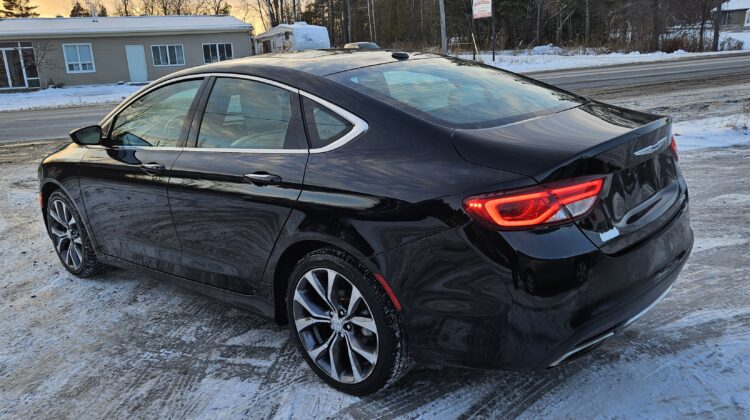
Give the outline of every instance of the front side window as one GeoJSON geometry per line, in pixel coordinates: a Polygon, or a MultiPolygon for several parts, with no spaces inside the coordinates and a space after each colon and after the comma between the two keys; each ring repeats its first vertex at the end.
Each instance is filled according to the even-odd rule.
{"type": "Polygon", "coordinates": [[[79,73],[94,72],[95,68],[93,54],[91,44],[63,44],[63,50],[66,68],[66,73],[79,73]]]}
{"type": "Polygon", "coordinates": [[[583,102],[573,95],[547,87],[516,75],[470,62],[454,59],[436,58],[403,61],[366,67],[334,74],[328,77],[334,80],[418,117],[454,128],[484,128],[503,125],[579,106],[583,102]]]}
{"type": "Polygon", "coordinates": [[[183,46],[181,45],[153,45],[152,47],[153,66],[179,66],[185,64],[183,46]]]}
{"type": "Polygon", "coordinates": [[[234,59],[232,43],[213,43],[211,44],[203,44],[204,63],[210,63],[234,59]]]}
{"type": "Polygon", "coordinates": [[[203,148],[266,149],[291,149],[297,146],[295,132],[289,128],[292,117],[292,93],[284,89],[263,83],[244,79],[218,78],[215,83],[208,100],[200,128],[197,146],[203,148]]]}
{"type": "Polygon", "coordinates": [[[149,93],[132,103],[115,118],[110,138],[110,144],[116,146],[179,147],[181,140],[181,134],[188,114],[193,105],[195,96],[202,83],[202,80],[192,80],[176,83],[163,87],[149,93]]]}
{"type": "Polygon", "coordinates": [[[351,123],[327,108],[308,98],[303,99],[306,122],[306,126],[311,149],[315,149],[324,147],[332,143],[346,135],[353,127],[351,123]]]}

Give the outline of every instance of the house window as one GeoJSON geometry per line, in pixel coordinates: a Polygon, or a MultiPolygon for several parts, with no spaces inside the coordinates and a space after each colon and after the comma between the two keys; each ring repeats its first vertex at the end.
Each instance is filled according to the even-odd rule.
{"type": "Polygon", "coordinates": [[[40,83],[38,71],[31,42],[0,42],[0,89],[33,88],[40,87],[40,83]]]}
{"type": "Polygon", "coordinates": [[[216,43],[214,44],[203,44],[204,63],[210,63],[234,59],[232,44],[230,43],[216,43]]]}
{"type": "Polygon", "coordinates": [[[95,67],[91,44],[89,43],[81,44],[63,44],[63,50],[67,73],[82,73],[95,72],[95,67]]]}
{"type": "Polygon", "coordinates": [[[181,45],[151,45],[152,50],[153,64],[155,66],[179,66],[185,64],[183,46],[181,45]]]}
{"type": "Polygon", "coordinates": [[[733,11],[728,11],[724,13],[724,18],[722,24],[722,26],[732,25],[733,21],[733,11]]]}

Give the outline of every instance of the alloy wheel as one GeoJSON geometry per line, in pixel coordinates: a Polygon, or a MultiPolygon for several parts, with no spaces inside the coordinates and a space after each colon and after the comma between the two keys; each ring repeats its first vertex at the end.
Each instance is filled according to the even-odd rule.
{"type": "Polygon", "coordinates": [[[376,324],[372,314],[359,289],[344,276],[332,269],[315,269],[306,273],[299,281],[294,292],[293,312],[295,328],[307,353],[317,366],[332,378],[341,383],[352,384],[364,381],[372,372],[378,362],[378,333],[376,324]]]}
{"type": "Polygon", "coordinates": [[[54,200],[49,205],[49,230],[56,250],[61,260],[66,265],[74,271],[79,269],[83,262],[83,244],[79,224],[76,220],[73,214],[63,200],[54,200]]]}

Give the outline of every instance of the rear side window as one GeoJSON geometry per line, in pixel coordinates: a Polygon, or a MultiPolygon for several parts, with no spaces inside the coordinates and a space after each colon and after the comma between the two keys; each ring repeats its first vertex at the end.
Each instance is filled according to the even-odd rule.
{"type": "Polygon", "coordinates": [[[361,68],[334,74],[329,78],[417,116],[439,124],[459,128],[484,128],[502,125],[575,107],[582,103],[578,98],[565,92],[548,88],[510,73],[460,60],[442,58],[403,61],[361,68]]]}
{"type": "Polygon", "coordinates": [[[354,127],[351,123],[327,108],[308,98],[304,98],[303,100],[307,131],[311,149],[318,149],[326,146],[345,136],[354,127]]]}
{"type": "Polygon", "coordinates": [[[195,96],[204,80],[200,79],[174,83],[160,88],[145,95],[134,102],[116,116],[110,137],[110,145],[127,146],[176,147],[181,143],[181,134],[188,114],[193,104],[195,96]]]}
{"type": "Polygon", "coordinates": [[[292,117],[292,93],[284,89],[263,83],[244,79],[218,78],[215,83],[209,97],[199,131],[197,146],[203,148],[273,149],[296,148],[297,144],[294,130],[289,128],[292,117]]]}

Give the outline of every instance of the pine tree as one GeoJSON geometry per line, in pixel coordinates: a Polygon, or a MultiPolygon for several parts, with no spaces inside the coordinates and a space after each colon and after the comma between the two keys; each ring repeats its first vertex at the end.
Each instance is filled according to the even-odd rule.
{"type": "Polygon", "coordinates": [[[31,5],[29,0],[3,0],[3,7],[2,14],[7,18],[19,18],[38,17],[39,13],[34,10],[38,7],[35,5],[31,5]]]}
{"type": "Polygon", "coordinates": [[[90,16],[90,13],[83,8],[79,1],[76,1],[73,6],[70,13],[70,17],[85,17],[90,16]]]}
{"type": "Polygon", "coordinates": [[[100,4],[98,8],[97,9],[97,13],[99,17],[107,17],[108,15],[108,13],[106,8],[104,4],[100,4]]]}
{"type": "Polygon", "coordinates": [[[227,3],[225,3],[216,11],[218,11],[217,15],[229,15],[231,12],[231,4],[227,3]]]}

